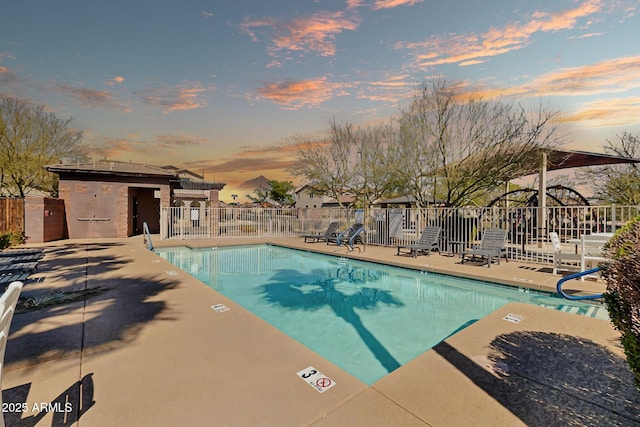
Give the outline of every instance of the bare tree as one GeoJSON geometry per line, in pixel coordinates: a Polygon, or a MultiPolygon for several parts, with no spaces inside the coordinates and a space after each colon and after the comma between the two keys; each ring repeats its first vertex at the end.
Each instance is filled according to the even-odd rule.
{"type": "Polygon", "coordinates": [[[429,84],[424,84],[417,90],[411,105],[400,113],[401,144],[406,155],[404,166],[400,168],[410,182],[412,172],[423,180],[419,185],[415,180],[411,187],[417,200],[425,200],[425,190],[431,189],[435,198],[441,199],[447,206],[463,206],[471,203],[507,181],[532,172],[532,164],[538,164],[540,150],[556,147],[560,144],[557,122],[553,120],[556,115],[541,108],[530,114],[521,107],[498,100],[487,101],[471,95],[464,95],[453,85],[449,85],[445,79],[438,79],[429,84]]]}
{"type": "Polygon", "coordinates": [[[392,187],[395,177],[389,163],[387,149],[396,137],[391,125],[386,124],[358,129],[349,123],[341,124],[332,119],[326,138],[318,140],[307,140],[297,141],[299,147],[297,164],[289,170],[293,175],[304,177],[317,194],[328,195],[337,199],[341,207],[343,207],[342,196],[349,195],[354,196],[358,205],[367,206],[390,191],[392,187]]]}
{"type": "Polygon", "coordinates": [[[393,157],[388,153],[396,140],[396,133],[390,123],[381,124],[358,129],[354,132],[355,136],[354,140],[357,146],[357,157],[354,162],[356,170],[355,178],[350,187],[350,192],[356,195],[357,199],[362,206],[369,206],[379,199],[387,195],[394,187],[397,181],[394,166],[392,162],[393,157]]]}
{"type": "Polygon", "coordinates": [[[306,178],[315,193],[319,195],[327,195],[338,200],[339,206],[344,207],[341,200],[342,196],[348,193],[352,183],[355,179],[354,154],[357,150],[353,135],[353,128],[351,124],[340,125],[333,119],[330,123],[330,128],[326,137],[314,139],[299,137],[296,142],[299,148],[298,153],[298,162],[289,170],[293,175],[306,178]]]}
{"type": "Polygon", "coordinates": [[[1,193],[5,195],[24,197],[28,192],[34,189],[54,194],[57,185],[56,176],[46,171],[44,165],[61,162],[63,158],[73,159],[82,156],[82,147],[81,142],[82,132],[69,128],[71,119],[64,120],[59,118],[53,113],[46,112],[42,106],[30,106],[16,98],[0,98],[0,159],[1,193]]]}
{"type": "MultiPolygon", "coordinates": [[[[580,180],[590,184],[594,191],[594,197],[602,202],[629,205],[640,205],[640,168],[637,163],[626,163],[622,164],[608,165],[591,168],[578,174],[580,180]]],[[[608,140],[604,148],[606,153],[632,159],[640,158],[640,138],[628,132],[624,132],[616,136],[617,140],[612,141],[608,140]]]]}

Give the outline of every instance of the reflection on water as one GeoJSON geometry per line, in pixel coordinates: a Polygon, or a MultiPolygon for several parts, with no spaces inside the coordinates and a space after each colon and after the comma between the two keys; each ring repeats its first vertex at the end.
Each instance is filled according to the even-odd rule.
{"type": "Polygon", "coordinates": [[[369,384],[434,346],[447,337],[510,302],[523,302],[595,317],[606,316],[606,309],[585,302],[564,300],[547,294],[436,274],[426,274],[421,272],[265,245],[208,250],[160,249],[156,251],[163,257],[360,379],[369,384]]]}
{"type": "Polygon", "coordinates": [[[312,270],[308,275],[302,275],[296,270],[285,269],[275,271],[268,284],[263,286],[263,296],[269,303],[293,310],[315,310],[325,307],[330,308],[333,313],[342,319],[354,329],[364,344],[388,373],[401,366],[383,344],[365,325],[356,310],[372,310],[379,304],[398,307],[404,305],[401,301],[393,296],[390,291],[363,285],[370,283],[373,284],[383,276],[382,272],[372,269],[345,265],[343,266],[331,266],[323,270],[312,270]],[[344,287],[338,286],[343,283],[357,285],[344,287]],[[295,281],[290,279],[295,275],[295,281]]]}
{"type": "MultiPolygon", "coordinates": [[[[306,284],[338,286],[343,290],[349,288],[360,291],[361,286],[370,283],[377,283],[376,287],[408,294],[415,300],[427,300],[443,304],[461,303],[463,299],[465,304],[490,309],[495,308],[495,298],[506,299],[505,302],[520,301],[592,317],[600,317],[606,319],[606,311],[596,304],[566,300],[549,294],[526,289],[518,289],[467,279],[463,279],[437,274],[421,274],[410,270],[344,259],[265,245],[257,245],[232,248],[214,249],[163,248],[155,250],[159,255],[178,267],[220,291],[224,290],[224,285],[230,282],[237,282],[236,277],[240,275],[259,275],[280,274],[290,268],[290,281],[302,280],[306,284]],[[302,275],[298,267],[313,268],[312,272],[302,275]],[[221,280],[225,276],[234,280],[221,280]]],[[[376,298],[374,290],[361,290],[370,294],[368,298],[376,298]]]]}

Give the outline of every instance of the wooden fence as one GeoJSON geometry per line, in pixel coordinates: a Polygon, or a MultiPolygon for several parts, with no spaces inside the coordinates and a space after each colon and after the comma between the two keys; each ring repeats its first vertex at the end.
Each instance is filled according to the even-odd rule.
{"type": "Polygon", "coordinates": [[[8,198],[2,197],[0,200],[0,233],[9,233],[11,232],[21,234],[24,232],[24,198],[8,198]]]}

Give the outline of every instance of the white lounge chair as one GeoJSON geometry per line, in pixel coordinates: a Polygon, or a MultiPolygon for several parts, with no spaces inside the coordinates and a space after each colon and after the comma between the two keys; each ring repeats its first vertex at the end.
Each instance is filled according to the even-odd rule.
{"type": "MultiPolygon", "coordinates": [[[[583,235],[581,239],[581,250],[580,257],[581,255],[580,271],[586,271],[591,264],[606,261],[607,259],[603,254],[604,245],[611,239],[611,235],[607,234],[594,234],[590,235],[583,235]]],[[[580,278],[584,281],[585,275],[580,278]]]]}
{"type": "MultiPolygon", "coordinates": [[[[2,373],[4,365],[4,357],[11,323],[17,302],[23,286],[23,283],[19,282],[12,282],[4,293],[0,298],[0,386],[2,382],[2,373]]],[[[5,427],[4,417],[0,416],[0,427],[5,427]]],[[[0,392],[0,406],[2,406],[2,396],[0,392]]]]}
{"type": "Polygon", "coordinates": [[[553,254],[553,274],[557,274],[557,270],[566,270],[570,268],[562,263],[568,261],[573,263],[577,269],[577,265],[581,260],[582,256],[578,253],[573,253],[563,252],[558,234],[555,232],[550,232],[549,237],[552,243],[554,251],[553,254]]]}

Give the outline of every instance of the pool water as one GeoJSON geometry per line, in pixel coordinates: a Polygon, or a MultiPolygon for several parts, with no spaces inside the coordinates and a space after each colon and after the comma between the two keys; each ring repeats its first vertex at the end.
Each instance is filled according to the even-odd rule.
{"type": "Polygon", "coordinates": [[[431,348],[447,337],[510,302],[523,302],[594,317],[607,318],[606,310],[600,306],[585,302],[565,300],[552,294],[508,287],[479,281],[423,272],[266,245],[217,249],[155,248],[159,255],[271,324],[369,385],[431,348]]]}

